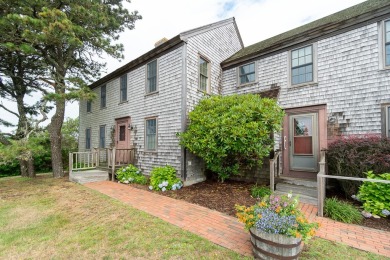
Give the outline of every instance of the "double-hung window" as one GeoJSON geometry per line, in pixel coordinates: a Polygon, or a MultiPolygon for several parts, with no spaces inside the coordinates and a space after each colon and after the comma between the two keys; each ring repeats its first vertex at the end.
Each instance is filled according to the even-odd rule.
{"type": "Polygon", "coordinates": [[[390,20],[388,20],[384,22],[384,45],[385,61],[385,65],[386,67],[390,66],[390,20]]]}
{"type": "Polygon", "coordinates": [[[153,151],[157,150],[157,118],[153,118],[149,119],[146,119],[145,124],[145,150],[149,151],[153,151]]]}
{"type": "Polygon", "coordinates": [[[99,147],[101,148],[105,148],[105,141],[106,137],[105,137],[106,135],[105,130],[105,126],[100,126],[99,131],[99,147]]]}
{"type": "Polygon", "coordinates": [[[128,101],[127,100],[127,74],[124,74],[124,75],[120,77],[120,102],[128,101]]]}
{"type": "Polygon", "coordinates": [[[239,67],[239,76],[238,74],[239,85],[247,84],[248,83],[255,82],[255,62],[247,64],[239,67]]]}
{"type": "Polygon", "coordinates": [[[89,128],[87,128],[85,132],[85,136],[86,140],[85,145],[85,149],[91,149],[91,129],[89,128]]]}
{"type": "Polygon", "coordinates": [[[101,103],[101,108],[105,108],[106,106],[106,85],[105,85],[101,86],[100,100],[101,102],[100,105],[101,103]]]}
{"type": "Polygon", "coordinates": [[[386,137],[390,138],[390,104],[385,104],[387,105],[382,105],[381,109],[382,115],[382,135],[386,137]]]}
{"type": "Polygon", "coordinates": [[[291,51],[291,84],[296,85],[304,83],[313,81],[313,45],[308,46],[291,51]]]}
{"type": "Polygon", "coordinates": [[[88,100],[86,104],[87,106],[87,113],[91,112],[92,106],[92,101],[90,101],[88,100]]]}
{"type": "Polygon", "coordinates": [[[146,93],[152,93],[157,91],[157,60],[155,60],[147,64],[147,76],[146,89],[146,93]]]}
{"type": "Polygon", "coordinates": [[[199,59],[199,89],[206,92],[208,91],[209,85],[208,87],[209,81],[209,62],[203,58],[201,56],[199,59]]]}

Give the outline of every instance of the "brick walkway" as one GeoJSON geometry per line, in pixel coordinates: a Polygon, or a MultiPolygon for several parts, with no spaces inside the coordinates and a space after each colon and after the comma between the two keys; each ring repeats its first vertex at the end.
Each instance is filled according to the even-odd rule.
{"type": "MultiPolygon", "coordinates": [[[[170,223],[207,239],[219,245],[235,251],[243,255],[252,255],[249,237],[249,233],[244,230],[244,225],[238,222],[236,218],[224,214],[204,207],[152,193],[121,184],[107,181],[84,184],[86,186],[100,192],[159,218],[170,223]]],[[[321,227],[317,233],[317,236],[329,240],[343,243],[362,250],[368,251],[386,256],[390,256],[390,232],[387,232],[369,228],[341,223],[324,218],[316,217],[317,208],[311,205],[301,203],[302,210],[311,221],[317,221],[321,223],[321,227]]]]}

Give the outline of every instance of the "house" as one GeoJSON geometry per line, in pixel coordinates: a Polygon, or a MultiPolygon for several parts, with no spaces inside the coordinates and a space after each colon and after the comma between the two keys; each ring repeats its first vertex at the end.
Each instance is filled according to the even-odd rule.
{"type": "MultiPolygon", "coordinates": [[[[155,48],[97,81],[90,86],[98,98],[91,102],[80,101],[80,120],[79,151],[89,151],[96,147],[102,148],[115,147],[121,149],[127,149],[134,148],[135,163],[145,174],[149,174],[152,168],[168,164],[176,168],[180,178],[187,181],[187,184],[204,180],[204,166],[200,159],[189,154],[180,147],[177,134],[185,130],[187,115],[204,95],[220,93],[222,74],[220,63],[241,49],[243,45],[235,20],[231,18],[181,33],[167,41],[163,39],[155,48]]],[[[117,157],[127,156],[118,153],[117,157]]]]}
{"type": "MultiPolygon", "coordinates": [[[[390,1],[370,0],[244,48],[234,19],[229,19],[182,33],[99,80],[90,86],[99,98],[93,102],[80,102],[80,150],[87,150],[93,147],[134,147],[137,166],[148,175],[152,167],[169,164],[175,167],[183,180],[190,184],[204,179],[204,167],[202,161],[180,148],[176,133],[185,131],[188,113],[204,95],[211,94],[255,93],[276,98],[286,114],[283,124],[283,132],[275,136],[277,142],[276,149],[282,150],[283,174],[287,176],[313,179],[318,171],[319,153],[334,138],[341,135],[379,133],[390,136],[390,1]]],[[[257,175],[266,180],[268,173],[262,168],[257,175]]]]}

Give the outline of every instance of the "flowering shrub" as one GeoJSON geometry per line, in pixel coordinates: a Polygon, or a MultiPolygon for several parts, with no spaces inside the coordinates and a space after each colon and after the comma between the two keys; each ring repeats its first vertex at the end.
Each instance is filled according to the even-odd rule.
{"type": "MultiPolygon", "coordinates": [[[[373,214],[378,215],[385,217],[390,216],[390,184],[370,182],[363,182],[359,189],[359,192],[357,196],[358,199],[363,202],[363,206],[364,210],[373,214]]],[[[377,175],[370,171],[366,172],[368,179],[389,180],[390,182],[390,173],[385,173],[377,175]]]]}
{"type": "MultiPolygon", "coordinates": [[[[371,170],[375,173],[379,173],[390,172],[390,139],[381,137],[376,135],[365,135],[363,136],[347,136],[336,140],[329,145],[326,153],[328,169],[329,174],[334,175],[366,178],[364,173],[371,170]]],[[[357,193],[361,182],[344,180],[339,180],[339,182],[346,195],[349,197],[357,193]]]]}
{"type": "Polygon", "coordinates": [[[248,207],[236,205],[237,216],[240,222],[244,223],[247,230],[253,227],[260,231],[273,234],[283,234],[291,237],[302,238],[305,242],[315,234],[315,230],[318,228],[319,224],[315,222],[309,223],[303,214],[298,208],[298,201],[297,197],[293,198],[291,194],[279,196],[273,195],[267,196],[260,202],[254,206],[248,207]]]}
{"type": "Polygon", "coordinates": [[[118,170],[117,169],[116,175],[119,182],[127,184],[130,183],[147,184],[148,180],[147,179],[141,172],[138,168],[133,165],[129,164],[127,167],[123,167],[118,170]]]}
{"type": "Polygon", "coordinates": [[[176,171],[172,166],[166,165],[168,166],[160,167],[154,167],[151,173],[149,189],[154,190],[162,191],[171,190],[177,190],[183,187],[181,180],[176,177],[176,171]]]}

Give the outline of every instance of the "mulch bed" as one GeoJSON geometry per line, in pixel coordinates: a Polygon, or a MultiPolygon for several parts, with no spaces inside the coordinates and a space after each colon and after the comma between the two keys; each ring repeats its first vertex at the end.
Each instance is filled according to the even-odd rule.
{"type": "MultiPolygon", "coordinates": [[[[231,216],[235,216],[235,204],[250,206],[256,203],[258,200],[250,196],[250,189],[255,184],[228,180],[223,183],[211,180],[207,180],[207,181],[188,186],[176,191],[168,191],[164,192],[150,191],[147,186],[134,184],[129,184],[132,186],[141,189],[156,193],[176,199],[182,200],[221,212],[231,216]]],[[[386,231],[390,231],[390,218],[385,218],[375,219],[371,218],[369,219],[364,219],[362,226],[378,229],[386,231]]]]}

